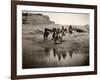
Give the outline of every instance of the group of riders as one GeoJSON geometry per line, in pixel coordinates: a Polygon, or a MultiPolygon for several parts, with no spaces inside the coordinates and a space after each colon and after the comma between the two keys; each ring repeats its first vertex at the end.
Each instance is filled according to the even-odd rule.
{"type": "Polygon", "coordinates": [[[48,40],[49,33],[50,35],[52,32],[52,39],[51,39],[52,41],[53,39],[55,44],[60,43],[62,43],[63,42],[62,37],[65,36],[65,33],[69,32],[69,34],[72,34],[73,29],[71,25],[70,25],[68,29],[66,27],[65,29],[63,25],[61,29],[59,28],[55,28],[51,29],[45,28],[44,34],[43,37],[44,35],[44,40],[48,40]]]}

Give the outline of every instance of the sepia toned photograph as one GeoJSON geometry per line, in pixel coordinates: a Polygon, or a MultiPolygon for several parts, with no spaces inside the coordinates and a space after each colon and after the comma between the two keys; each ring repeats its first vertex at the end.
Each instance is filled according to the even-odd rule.
{"type": "Polygon", "coordinates": [[[33,11],[23,10],[22,13],[22,67],[23,69],[40,68],[47,68],[66,67],[70,67],[85,66],[89,66],[89,30],[90,26],[89,24],[90,20],[89,19],[90,15],[87,13],[78,13],[64,12],[66,13],[58,12],[48,12],[44,11],[44,12],[33,11]]]}
{"type": "Polygon", "coordinates": [[[16,79],[24,79],[39,78],[56,77],[86,75],[90,75],[97,74],[97,6],[93,5],[86,5],[74,4],[54,3],[39,2],[25,1],[12,1],[11,6],[11,13],[12,17],[11,18],[11,79],[15,80],[16,79]]]}

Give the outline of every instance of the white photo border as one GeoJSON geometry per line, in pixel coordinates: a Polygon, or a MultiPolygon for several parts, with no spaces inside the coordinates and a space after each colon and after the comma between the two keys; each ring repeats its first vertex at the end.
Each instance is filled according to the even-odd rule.
{"type": "Polygon", "coordinates": [[[32,74],[33,75],[42,74],[46,74],[59,73],[63,73],[82,72],[90,71],[94,71],[94,9],[87,9],[71,8],[66,8],[54,7],[38,6],[22,5],[17,5],[17,54],[16,52],[17,56],[17,75],[28,75],[32,74]],[[90,15],[90,19],[89,19],[90,21],[89,28],[90,26],[89,30],[90,28],[89,39],[89,52],[90,50],[89,57],[90,64],[89,66],[85,66],[71,67],[65,67],[61,68],[63,67],[57,68],[58,67],[54,68],[41,68],[37,69],[39,68],[35,69],[22,69],[22,10],[26,10],[29,11],[27,10],[34,11],[41,11],[39,12],[43,11],[47,11],[60,12],[64,12],[79,13],[87,13],[90,15]]]}

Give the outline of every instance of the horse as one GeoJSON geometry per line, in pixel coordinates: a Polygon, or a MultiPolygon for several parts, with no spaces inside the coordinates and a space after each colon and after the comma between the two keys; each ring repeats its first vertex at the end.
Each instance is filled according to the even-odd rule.
{"type": "Polygon", "coordinates": [[[45,28],[44,35],[43,34],[44,40],[47,40],[50,33],[51,31],[52,33],[52,30],[47,28],[45,28]]]}
{"type": "Polygon", "coordinates": [[[69,33],[72,34],[73,33],[73,29],[71,24],[69,27],[69,33]]]}

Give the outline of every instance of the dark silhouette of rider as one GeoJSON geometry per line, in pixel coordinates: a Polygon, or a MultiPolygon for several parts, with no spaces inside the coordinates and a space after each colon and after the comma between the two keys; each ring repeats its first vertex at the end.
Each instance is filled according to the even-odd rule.
{"type": "Polygon", "coordinates": [[[44,40],[47,40],[48,38],[49,33],[45,27],[44,38],[44,40]]]}
{"type": "Polygon", "coordinates": [[[64,30],[65,30],[63,25],[61,31],[62,32],[62,36],[64,36],[65,35],[64,30]]]}
{"type": "Polygon", "coordinates": [[[72,34],[73,29],[71,24],[69,27],[69,33],[72,34]]]}

